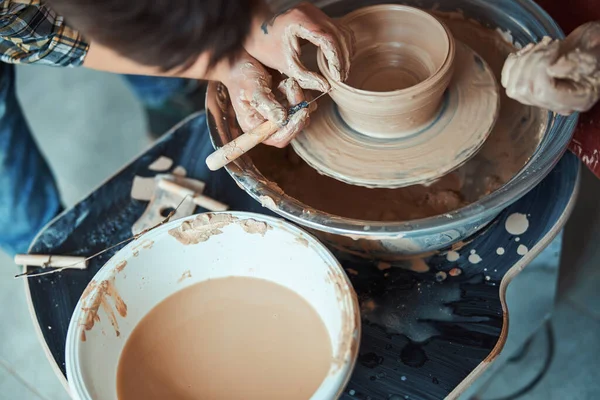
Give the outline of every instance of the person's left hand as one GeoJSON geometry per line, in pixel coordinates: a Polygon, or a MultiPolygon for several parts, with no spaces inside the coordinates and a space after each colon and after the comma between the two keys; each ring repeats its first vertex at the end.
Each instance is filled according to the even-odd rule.
{"type": "Polygon", "coordinates": [[[305,94],[295,81],[291,78],[284,81],[278,86],[278,90],[282,95],[283,99],[278,99],[272,89],[273,81],[271,74],[256,60],[243,51],[234,63],[224,62],[215,68],[211,75],[211,79],[220,81],[227,87],[230,97],[239,125],[244,132],[248,132],[268,120],[281,127],[277,132],[264,142],[264,144],[279,147],[284,147],[309,123],[309,109],[302,109],[289,117],[288,108],[305,101],[305,94]]]}
{"type": "Polygon", "coordinates": [[[268,67],[275,69],[291,78],[295,79],[303,89],[314,90],[325,92],[329,90],[330,85],[321,75],[313,71],[308,71],[300,59],[300,40],[306,40],[320,48],[328,62],[332,77],[338,81],[344,81],[348,76],[351,60],[354,50],[354,37],[351,30],[332,20],[319,9],[310,3],[303,3],[287,11],[272,16],[265,14],[256,17],[249,36],[244,46],[249,54],[268,67]]]}

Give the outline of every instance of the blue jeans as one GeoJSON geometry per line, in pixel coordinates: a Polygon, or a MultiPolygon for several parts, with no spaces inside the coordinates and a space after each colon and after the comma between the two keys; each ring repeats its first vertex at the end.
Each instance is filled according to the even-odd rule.
{"type": "MultiPolygon", "coordinates": [[[[61,203],[55,180],[46,161],[40,152],[25,119],[15,93],[15,74],[13,65],[0,63],[0,248],[11,255],[26,252],[34,236],[61,210],[61,203]]],[[[146,107],[154,108],[159,107],[173,96],[193,90],[191,81],[181,79],[132,76],[125,76],[126,79],[135,93],[146,107]]]]}

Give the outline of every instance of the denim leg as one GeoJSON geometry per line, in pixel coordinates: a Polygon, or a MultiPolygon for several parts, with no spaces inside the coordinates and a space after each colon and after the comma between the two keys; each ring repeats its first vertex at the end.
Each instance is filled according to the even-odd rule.
{"type": "Polygon", "coordinates": [[[206,85],[199,81],[179,78],[165,78],[144,76],[126,75],[125,78],[136,95],[144,106],[151,136],[158,137],[167,131],[176,124],[191,114],[204,109],[204,92],[202,88],[206,85]]]}
{"type": "Polygon", "coordinates": [[[196,90],[199,86],[198,81],[178,78],[169,78],[133,75],[125,75],[124,77],[135,94],[146,107],[153,108],[161,107],[174,97],[183,95],[184,96],[196,90]]]}
{"type": "Polygon", "coordinates": [[[32,136],[17,99],[14,86],[15,77],[14,66],[0,62],[0,248],[12,255],[25,252],[35,236],[57,213],[60,207],[59,194],[52,173],[32,136]]]}

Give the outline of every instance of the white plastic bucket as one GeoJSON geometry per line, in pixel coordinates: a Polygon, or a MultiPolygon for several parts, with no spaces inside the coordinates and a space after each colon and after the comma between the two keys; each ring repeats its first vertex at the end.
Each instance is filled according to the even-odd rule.
{"type": "Polygon", "coordinates": [[[237,276],[260,278],[279,284],[297,293],[312,305],[326,326],[333,350],[332,364],[326,377],[311,399],[333,399],[338,397],[348,381],[356,360],[360,335],[360,316],[355,292],[339,263],[323,245],[304,231],[284,221],[261,215],[239,212],[202,214],[174,221],[154,229],[121,250],[101,268],[82,296],[72,316],[66,342],[66,370],[72,397],[81,400],[117,400],[116,379],[120,355],[132,330],[149,311],[170,295],[191,285],[210,279],[237,276]],[[205,241],[186,245],[177,240],[170,231],[181,229],[183,223],[186,228],[195,225],[205,241]]]}

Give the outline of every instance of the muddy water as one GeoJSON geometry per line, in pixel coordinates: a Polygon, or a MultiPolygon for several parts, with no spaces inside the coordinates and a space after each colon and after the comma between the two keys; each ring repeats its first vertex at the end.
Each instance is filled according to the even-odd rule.
{"type": "Polygon", "coordinates": [[[118,400],[241,399],[247,400],[260,399],[309,399],[326,377],[332,362],[332,348],[325,326],[313,307],[294,292],[282,286],[260,279],[241,277],[232,277],[206,281],[188,287],[167,298],[148,313],[136,327],[127,341],[119,362],[117,377],[118,400]]]}

